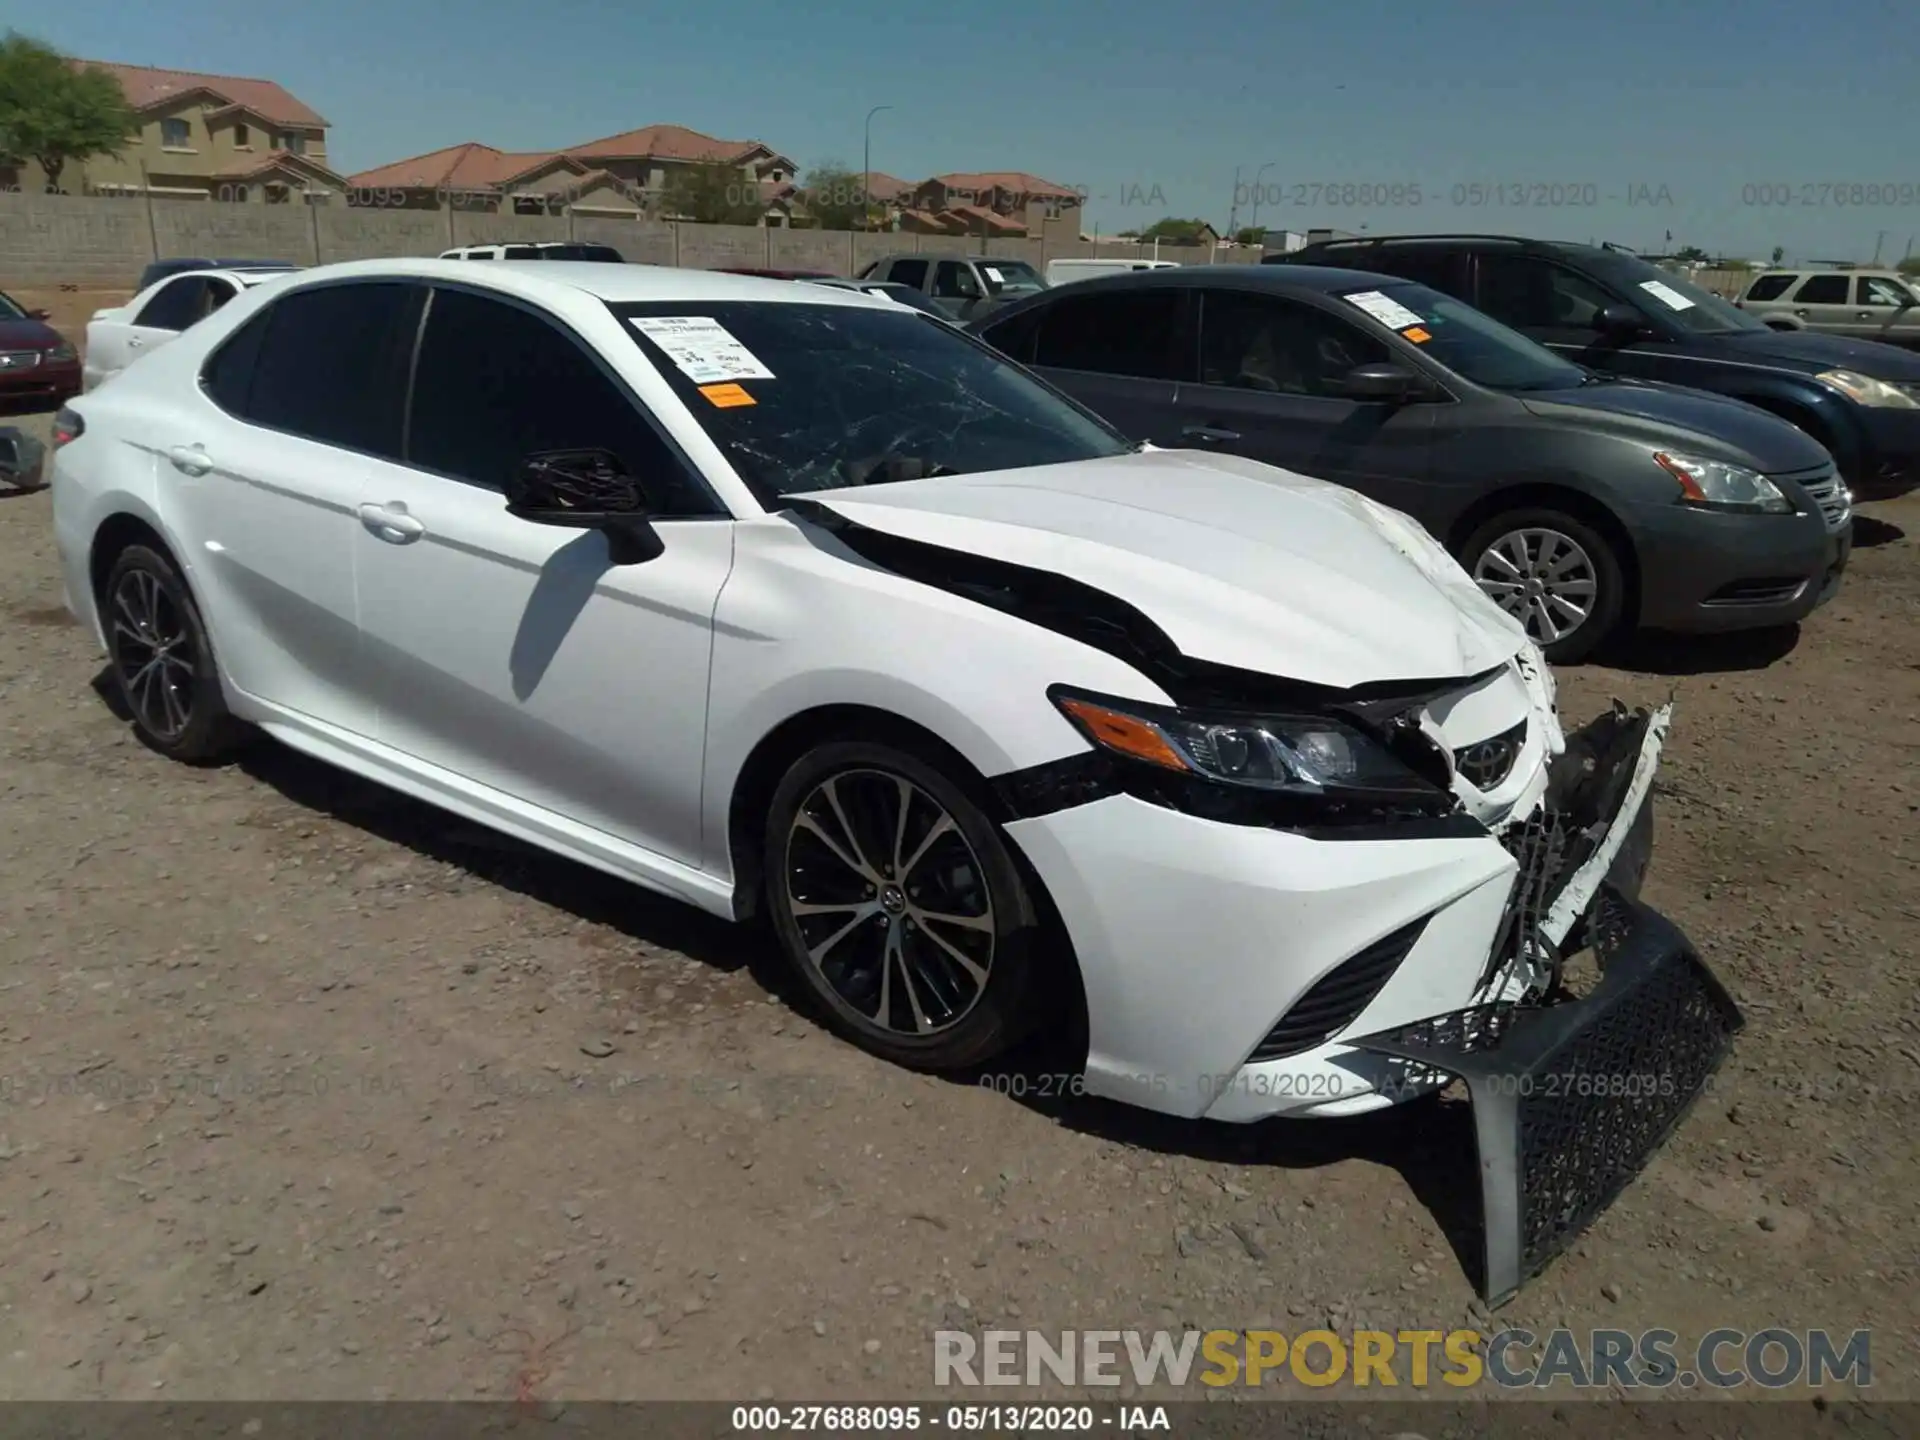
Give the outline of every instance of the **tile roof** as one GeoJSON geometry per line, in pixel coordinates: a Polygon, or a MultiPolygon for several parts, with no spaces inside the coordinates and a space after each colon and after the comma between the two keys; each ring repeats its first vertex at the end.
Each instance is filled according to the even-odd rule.
{"type": "Polygon", "coordinates": [[[557,157],[555,152],[504,152],[477,142],[466,142],[385,165],[350,177],[350,183],[356,187],[426,188],[444,186],[480,189],[493,186],[536,167],[540,162],[557,157]]]}
{"type": "Polygon", "coordinates": [[[1013,193],[1046,198],[1076,196],[1076,191],[1025,172],[955,172],[930,177],[947,188],[982,192],[999,187],[1013,193]]]}
{"type": "Polygon", "coordinates": [[[719,139],[678,125],[656,124],[564,148],[569,153],[580,157],[609,158],[647,157],[671,160],[734,163],[756,149],[771,149],[759,141],[719,139]]]}
{"type": "Polygon", "coordinates": [[[882,172],[872,172],[866,178],[867,187],[872,198],[883,201],[894,200],[914,190],[919,182],[909,182],[882,172]]]}
{"type": "Polygon", "coordinates": [[[248,109],[266,119],[288,125],[326,127],[330,123],[276,82],[257,78],[219,75],[99,61],[74,60],[75,67],[104,70],[118,79],[130,105],[136,110],[144,110],[195,92],[205,92],[231,104],[248,109]]]}
{"type": "Polygon", "coordinates": [[[989,230],[1004,233],[1025,231],[1025,225],[1011,217],[1003,216],[974,205],[963,204],[949,207],[945,214],[961,218],[970,232],[984,225],[989,230]]]}

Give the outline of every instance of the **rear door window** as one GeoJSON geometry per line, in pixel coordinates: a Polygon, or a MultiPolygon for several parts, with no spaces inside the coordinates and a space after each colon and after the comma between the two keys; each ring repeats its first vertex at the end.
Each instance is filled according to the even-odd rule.
{"type": "Polygon", "coordinates": [[[1811,275],[1803,282],[1793,297],[1796,304],[1847,304],[1851,278],[1842,273],[1811,275]]]}
{"type": "Polygon", "coordinates": [[[139,327],[178,332],[185,330],[206,313],[207,299],[207,277],[187,274],[168,282],[145,304],[133,322],[139,327]]]}
{"type": "Polygon", "coordinates": [[[218,350],[203,373],[203,387],[216,404],[252,424],[349,450],[394,460],[400,458],[402,400],[423,289],[407,281],[364,281],[321,286],[283,296],[218,350]]]}
{"type": "Polygon", "coordinates": [[[1032,363],[1039,367],[1159,380],[1181,379],[1175,353],[1183,296],[1180,290],[1168,288],[1065,297],[1042,309],[1032,363]]]}

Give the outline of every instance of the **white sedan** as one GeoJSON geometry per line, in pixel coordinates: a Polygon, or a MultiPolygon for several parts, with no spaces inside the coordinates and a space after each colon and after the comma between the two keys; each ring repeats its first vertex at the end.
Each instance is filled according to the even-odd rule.
{"type": "Polygon", "coordinates": [[[175,339],[183,331],[213,313],[245,289],[294,272],[286,266],[188,271],[171,275],[146,288],[123,305],[96,311],[88,323],[82,377],[84,391],[91,391],[149,351],[175,339]]]}
{"type": "MultiPolygon", "coordinates": [[[[728,918],[764,915],[826,1024],[888,1060],[947,1071],[992,1064],[1033,1031],[1084,1038],[1071,1088],[1194,1118],[1355,1114],[1467,1079],[1478,1115],[1489,1220],[1489,1292],[1505,1292],[1569,1239],[1637,1171],[1725,1054],[1740,1015],[1681,934],[1638,900],[1652,775],[1668,714],[1618,711],[1564,735],[1540,652],[1414,522],[1346,490],[1238,458],[1138,447],[1004,357],[946,324],[855,292],[684,269],[391,260],[322,267],[245,295],[59,419],[52,501],[70,608],[102,645],[144,742],[182,761],[216,758],[250,729],[470,819],[728,918]],[[1590,945],[1605,968],[1599,987],[1576,999],[1562,961],[1590,945]]],[[[1002,1065],[1000,1089],[1039,1085],[1002,1065]]]]}

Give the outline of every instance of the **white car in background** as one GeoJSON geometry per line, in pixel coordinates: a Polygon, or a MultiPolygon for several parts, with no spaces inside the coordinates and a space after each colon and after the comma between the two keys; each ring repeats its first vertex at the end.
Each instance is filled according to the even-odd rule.
{"type": "Polygon", "coordinates": [[[175,339],[184,330],[218,310],[238,294],[254,286],[298,272],[285,266],[196,270],[171,275],[146,288],[123,305],[96,311],[88,323],[82,373],[83,391],[91,391],[148,352],[175,339]]]}
{"type": "Polygon", "coordinates": [[[762,915],[820,1018],[889,1061],[948,1072],[1002,1062],[995,1086],[1019,1095],[1084,1091],[1185,1117],[1354,1116],[1467,1080],[1482,1154],[1490,1294],[1508,1294],[1607,1205],[1663,1140],[1725,1055],[1741,1016],[1684,936],[1636,898],[1651,841],[1649,789],[1669,715],[1620,709],[1564,734],[1541,651],[1416,522],[1348,490],[1237,457],[1138,446],[978,340],[895,303],[837,288],[656,267],[389,260],[326,266],[247,295],[58,418],[50,488],[69,607],[103,648],[141,739],[165,756],[205,762],[254,726],[293,748],[727,919],[762,915]],[[1003,1071],[1013,1046],[1038,1030],[1069,1050],[1070,1088],[1003,1071]]]}
{"type": "Polygon", "coordinates": [[[1076,281],[1136,271],[1166,268],[1178,268],[1178,262],[1150,259],[1081,258],[1077,259],[1059,259],[1048,262],[1044,276],[1049,287],[1057,287],[1076,281]]]}

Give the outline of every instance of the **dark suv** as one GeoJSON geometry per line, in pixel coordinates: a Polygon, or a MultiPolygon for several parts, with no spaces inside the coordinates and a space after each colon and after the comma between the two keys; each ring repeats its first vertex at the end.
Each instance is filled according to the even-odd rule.
{"type": "Polygon", "coordinates": [[[1832,454],[1850,488],[1858,498],[1886,498],[1920,486],[1920,354],[1885,344],[1801,331],[1779,332],[1731,303],[1622,249],[1498,236],[1426,235],[1324,241],[1284,256],[1268,256],[1266,263],[1348,267],[1397,275],[1459,298],[1587,368],[1718,392],[1774,412],[1813,436],[1832,454]]]}

